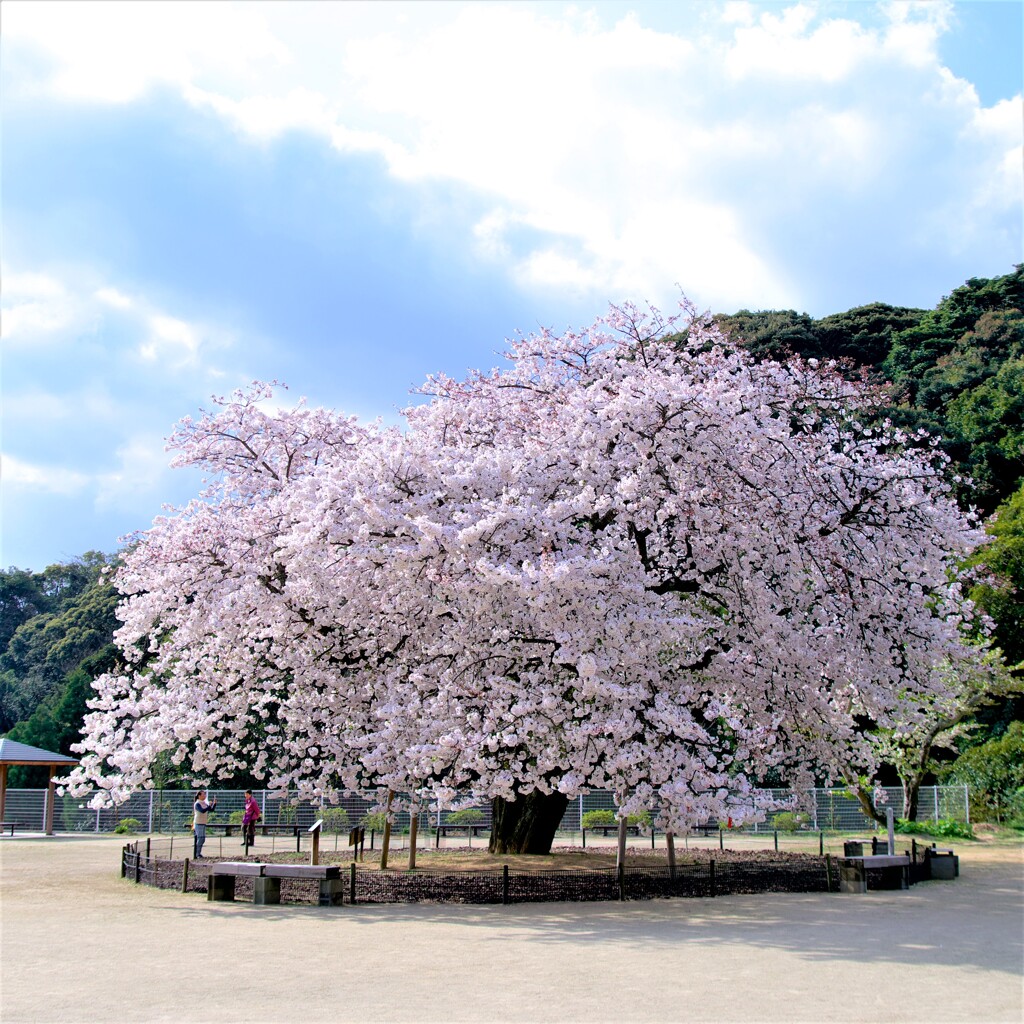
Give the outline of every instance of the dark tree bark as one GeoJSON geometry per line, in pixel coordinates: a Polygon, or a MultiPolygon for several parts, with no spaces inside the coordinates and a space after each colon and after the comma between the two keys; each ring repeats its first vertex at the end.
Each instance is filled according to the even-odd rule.
{"type": "Polygon", "coordinates": [[[920,790],[924,775],[915,774],[902,779],[903,797],[903,812],[902,816],[905,820],[914,821],[918,811],[920,790]]]}
{"type": "Polygon", "coordinates": [[[492,827],[489,851],[494,854],[546,854],[550,852],[555,833],[568,805],[568,798],[562,793],[545,794],[535,790],[512,801],[496,797],[492,802],[492,827]]]}

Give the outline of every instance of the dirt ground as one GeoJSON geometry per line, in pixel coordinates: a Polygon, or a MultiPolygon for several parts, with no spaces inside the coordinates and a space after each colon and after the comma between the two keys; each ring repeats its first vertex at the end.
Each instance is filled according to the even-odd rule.
{"type": "Polygon", "coordinates": [[[138,886],[119,878],[119,837],[61,837],[0,839],[0,1019],[6,1024],[65,1022],[244,1022],[250,1024],[337,1022],[819,1022],[1013,1022],[1024,1021],[1024,859],[1021,843],[956,843],[962,876],[954,882],[929,882],[905,892],[873,892],[863,896],[771,895],[598,904],[490,906],[415,905],[324,908],[208,903],[199,896],[138,886]]]}

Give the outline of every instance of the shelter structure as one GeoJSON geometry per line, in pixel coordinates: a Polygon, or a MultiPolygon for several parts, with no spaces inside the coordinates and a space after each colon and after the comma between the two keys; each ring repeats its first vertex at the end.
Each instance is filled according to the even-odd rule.
{"type": "Polygon", "coordinates": [[[45,814],[45,834],[53,835],[53,817],[55,801],[55,775],[60,768],[78,765],[78,761],[71,757],[21,743],[5,738],[0,738],[0,820],[4,820],[8,775],[9,767],[14,766],[43,767],[49,768],[49,778],[45,814]]]}

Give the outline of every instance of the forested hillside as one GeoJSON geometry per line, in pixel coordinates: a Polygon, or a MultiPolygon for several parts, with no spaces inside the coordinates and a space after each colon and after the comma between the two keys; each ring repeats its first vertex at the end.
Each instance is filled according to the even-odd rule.
{"type": "MultiPolygon", "coordinates": [[[[923,427],[939,438],[960,480],[957,494],[964,505],[976,507],[986,518],[993,543],[976,556],[973,596],[995,621],[995,640],[1019,676],[1024,669],[1024,265],[995,279],[971,279],[928,311],[875,303],[817,319],[792,311],[742,311],[715,317],[722,328],[758,358],[802,357],[841,360],[847,373],[887,382],[890,396],[882,414],[909,428],[923,427]]],[[[111,559],[92,551],[72,562],[52,565],[39,574],[15,568],[0,573],[0,732],[19,741],[66,753],[77,739],[91,680],[115,664],[116,595],[104,572],[111,559]]],[[[963,747],[1000,740],[1014,720],[1024,719],[1024,701],[1010,696],[979,712],[977,729],[956,741],[963,747]]],[[[29,776],[24,772],[11,783],[26,784],[29,776]]]]}
{"type": "MultiPolygon", "coordinates": [[[[66,754],[79,737],[92,679],[111,668],[117,659],[112,637],[116,625],[117,594],[102,572],[110,563],[106,555],[90,551],[72,562],[54,564],[39,573],[13,568],[0,574],[0,732],[14,740],[66,754]]],[[[11,785],[32,785],[45,783],[45,774],[33,769],[11,769],[11,785]]]]}
{"type": "Polygon", "coordinates": [[[988,516],[1019,488],[1024,472],[1024,268],[1022,264],[1011,274],[996,279],[972,279],[939,302],[931,311],[875,303],[816,320],[795,311],[744,311],[715,317],[722,328],[759,358],[782,358],[791,353],[807,358],[847,360],[852,373],[866,373],[892,383],[892,404],[884,413],[908,428],[923,427],[940,437],[958,472],[972,481],[961,488],[962,500],[988,516]]]}

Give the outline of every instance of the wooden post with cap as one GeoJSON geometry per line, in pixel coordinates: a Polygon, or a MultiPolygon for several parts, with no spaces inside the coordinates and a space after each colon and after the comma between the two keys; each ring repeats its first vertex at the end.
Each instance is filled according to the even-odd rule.
{"type": "Polygon", "coordinates": [[[389,851],[391,831],[391,820],[390,815],[394,791],[389,789],[386,803],[384,831],[382,841],[382,847],[380,863],[380,869],[384,871],[387,867],[389,851]]]}
{"type": "Polygon", "coordinates": [[[321,831],[323,823],[323,819],[319,819],[307,830],[312,836],[310,859],[310,865],[314,866],[319,864],[319,843],[321,831]]]}

